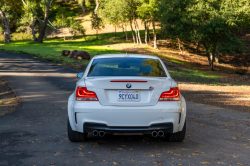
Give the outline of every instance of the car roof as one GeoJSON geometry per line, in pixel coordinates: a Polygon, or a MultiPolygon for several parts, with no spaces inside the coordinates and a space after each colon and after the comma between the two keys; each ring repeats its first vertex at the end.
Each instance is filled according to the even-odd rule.
{"type": "Polygon", "coordinates": [[[122,57],[131,58],[129,57],[134,58],[145,58],[156,59],[160,59],[156,56],[149,55],[139,54],[129,54],[125,53],[127,54],[110,54],[98,55],[93,58],[94,59],[109,58],[120,58],[122,57]]]}

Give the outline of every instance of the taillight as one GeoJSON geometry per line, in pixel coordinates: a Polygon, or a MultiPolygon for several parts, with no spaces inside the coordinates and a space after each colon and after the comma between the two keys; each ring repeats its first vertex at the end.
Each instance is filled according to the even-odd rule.
{"type": "Polygon", "coordinates": [[[165,92],[162,93],[159,99],[159,101],[179,101],[180,99],[180,95],[178,87],[171,87],[169,91],[165,92]]]}
{"type": "Polygon", "coordinates": [[[98,99],[96,93],[91,91],[88,91],[86,87],[77,87],[76,94],[76,100],[79,101],[98,101],[98,99]]]}

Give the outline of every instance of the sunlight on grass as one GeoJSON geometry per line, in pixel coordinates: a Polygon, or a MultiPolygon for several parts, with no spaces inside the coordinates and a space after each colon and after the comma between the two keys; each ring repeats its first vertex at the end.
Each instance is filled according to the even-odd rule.
{"type": "Polygon", "coordinates": [[[179,69],[169,68],[168,70],[171,76],[175,79],[181,78],[185,78],[188,81],[199,82],[199,80],[202,80],[202,82],[207,82],[212,80],[216,80],[218,78],[224,77],[219,75],[218,75],[205,72],[199,71],[200,70],[183,69],[179,69]]]}
{"type": "Polygon", "coordinates": [[[92,41],[94,37],[93,36],[89,36],[87,37],[83,37],[79,38],[76,40],[69,41],[65,41],[61,38],[57,39],[45,39],[44,43],[38,43],[30,41],[13,41],[12,43],[8,43],[0,46],[1,49],[11,50],[18,51],[23,51],[28,53],[37,55],[38,58],[40,56],[48,59],[66,62],[82,61],[80,62],[86,64],[90,61],[88,60],[75,60],[71,58],[66,57],[62,57],[61,54],[62,50],[67,50],[74,51],[72,50],[84,51],[88,52],[90,54],[91,58],[96,55],[105,54],[123,53],[123,51],[113,49],[113,48],[108,47],[103,43],[107,43],[109,42],[104,40],[92,41]]]}

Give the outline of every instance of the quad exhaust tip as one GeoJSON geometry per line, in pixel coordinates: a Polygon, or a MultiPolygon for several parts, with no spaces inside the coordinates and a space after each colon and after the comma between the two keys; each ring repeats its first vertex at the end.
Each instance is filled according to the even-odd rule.
{"type": "Polygon", "coordinates": [[[97,130],[93,130],[93,136],[98,136],[99,132],[97,130]]]}
{"type": "Polygon", "coordinates": [[[103,131],[93,130],[92,134],[94,135],[92,136],[97,136],[104,137],[105,136],[105,132],[103,131]]]}
{"type": "Polygon", "coordinates": [[[151,135],[153,136],[151,137],[158,137],[156,136],[163,137],[164,135],[164,131],[160,130],[158,132],[156,131],[152,131],[151,135]]]}
{"type": "Polygon", "coordinates": [[[163,137],[164,135],[164,133],[161,129],[159,132],[158,130],[158,135],[159,137],[163,137]]]}
{"type": "Polygon", "coordinates": [[[157,131],[152,131],[151,135],[152,133],[152,137],[157,137],[158,134],[157,131]]]}
{"type": "Polygon", "coordinates": [[[103,131],[99,131],[99,135],[100,137],[104,137],[105,136],[105,132],[103,131]]]}

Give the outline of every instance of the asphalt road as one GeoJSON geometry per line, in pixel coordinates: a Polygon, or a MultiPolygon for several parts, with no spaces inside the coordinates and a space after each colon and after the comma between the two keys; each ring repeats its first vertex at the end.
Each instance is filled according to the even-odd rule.
{"type": "Polygon", "coordinates": [[[69,165],[165,165],[169,166],[174,165],[250,165],[250,121],[249,114],[235,111],[191,102],[187,102],[188,111],[187,114],[187,132],[185,141],[180,143],[171,143],[159,138],[154,139],[150,136],[106,136],[103,138],[97,138],[90,136],[89,142],[75,143],[70,142],[67,137],[67,100],[69,96],[73,91],[77,80],[76,71],[35,59],[25,56],[6,53],[0,53],[0,74],[13,88],[21,99],[21,107],[15,113],[0,117],[0,165],[20,165],[35,166],[58,165],[58,166],[69,165]]]}

